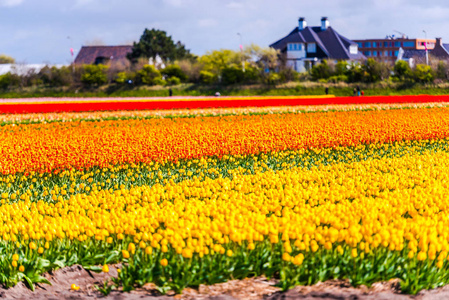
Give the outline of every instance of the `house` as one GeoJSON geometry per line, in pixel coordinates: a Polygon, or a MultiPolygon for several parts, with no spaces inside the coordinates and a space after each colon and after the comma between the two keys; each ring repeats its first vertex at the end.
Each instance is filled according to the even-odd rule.
{"type": "Polygon", "coordinates": [[[133,46],[129,45],[121,45],[119,46],[83,46],[76,57],[75,64],[105,64],[113,62],[118,62],[123,61],[127,59],[126,55],[132,51],[133,46]]]}
{"type": "Polygon", "coordinates": [[[409,50],[414,51],[418,51],[423,50],[424,52],[427,46],[427,50],[433,50],[436,46],[436,39],[418,39],[420,38],[411,39],[404,35],[400,37],[396,37],[393,35],[387,37],[384,39],[358,39],[354,40],[358,45],[359,50],[368,58],[375,58],[379,60],[393,62],[397,60],[399,53],[399,49],[401,48],[405,51],[409,50]]]}
{"type": "Polygon", "coordinates": [[[404,49],[400,48],[398,52],[397,60],[403,60],[408,62],[412,68],[415,64],[428,64],[429,58],[431,57],[440,60],[449,60],[449,44],[443,44],[441,38],[436,38],[432,49],[427,48],[427,52],[425,49],[404,49]]]}
{"type": "Polygon", "coordinates": [[[358,44],[341,35],[330,26],[327,17],[321,18],[321,26],[316,26],[312,27],[308,26],[305,18],[301,17],[297,27],[292,30],[287,36],[270,45],[270,47],[279,50],[284,56],[286,60],[286,64],[299,72],[303,72],[309,69],[316,63],[324,59],[333,60],[362,60],[367,59],[358,50],[358,44]]]}

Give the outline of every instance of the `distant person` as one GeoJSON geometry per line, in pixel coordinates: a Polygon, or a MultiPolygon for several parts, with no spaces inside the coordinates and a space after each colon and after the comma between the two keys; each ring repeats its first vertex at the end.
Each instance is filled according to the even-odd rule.
{"type": "Polygon", "coordinates": [[[364,96],[364,91],[362,89],[361,94],[361,96],[364,96]]]}
{"type": "Polygon", "coordinates": [[[169,96],[171,97],[173,94],[173,92],[171,88],[169,88],[169,96]]]}
{"type": "Polygon", "coordinates": [[[357,96],[360,96],[361,94],[361,90],[359,86],[357,86],[356,90],[357,88],[357,96]]]}
{"type": "Polygon", "coordinates": [[[329,89],[327,86],[325,89],[325,94],[328,95],[329,93],[329,89]]]}
{"type": "Polygon", "coordinates": [[[355,87],[353,90],[353,96],[357,96],[357,90],[355,87]]]}
{"type": "Polygon", "coordinates": [[[221,96],[220,92],[216,92],[215,95],[217,97],[221,96]]]}

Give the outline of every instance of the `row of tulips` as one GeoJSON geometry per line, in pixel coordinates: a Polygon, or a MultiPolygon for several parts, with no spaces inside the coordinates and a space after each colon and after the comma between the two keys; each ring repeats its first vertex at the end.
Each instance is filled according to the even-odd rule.
{"type": "Polygon", "coordinates": [[[326,105],[364,104],[385,103],[416,103],[449,102],[449,96],[445,95],[407,95],[405,96],[386,96],[352,97],[314,96],[277,96],[255,97],[241,97],[199,98],[173,99],[122,100],[114,99],[109,101],[105,100],[79,100],[75,99],[55,101],[54,100],[25,102],[21,101],[3,101],[0,105],[0,113],[7,114],[36,113],[65,112],[102,111],[133,110],[152,110],[161,109],[165,110],[182,109],[214,108],[225,107],[265,107],[269,106],[326,105]]]}

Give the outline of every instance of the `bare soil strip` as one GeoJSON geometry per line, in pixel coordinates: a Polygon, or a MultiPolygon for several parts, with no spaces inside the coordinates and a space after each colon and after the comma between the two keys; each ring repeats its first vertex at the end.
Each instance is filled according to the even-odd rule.
{"type": "Polygon", "coordinates": [[[0,288],[0,298],[7,299],[36,299],[40,300],[47,299],[96,299],[94,298],[127,300],[142,299],[155,299],[159,300],[172,299],[182,299],[221,300],[244,299],[252,300],[261,299],[273,300],[288,299],[330,300],[357,299],[369,300],[380,299],[388,300],[393,299],[415,299],[419,300],[436,299],[449,299],[449,285],[438,289],[422,291],[415,296],[401,294],[398,280],[392,280],[388,282],[377,283],[369,288],[362,286],[357,288],[351,287],[348,281],[338,280],[333,280],[311,286],[298,286],[283,293],[279,288],[275,287],[276,281],[260,277],[241,280],[234,280],[210,286],[201,285],[198,289],[186,288],[181,296],[170,292],[166,295],[160,295],[153,284],[148,284],[143,287],[130,292],[124,292],[120,290],[113,290],[106,298],[96,289],[94,285],[103,286],[103,282],[112,276],[117,276],[117,268],[111,265],[109,274],[91,272],[78,265],[74,265],[44,275],[53,285],[37,285],[34,293],[23,282],[10,289],[0,288]],[[77,291],[70,290],[73,283],[81,288],[77,291]]]}

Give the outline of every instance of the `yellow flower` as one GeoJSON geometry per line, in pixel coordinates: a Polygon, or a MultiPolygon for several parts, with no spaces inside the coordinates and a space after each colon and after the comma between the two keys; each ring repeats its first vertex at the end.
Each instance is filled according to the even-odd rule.
{"type": "Polygon", "coordinates": [[[290,253],[284,252],[282,256],[282,258],[283,260],[288,262],[289,261],[291,260],[291,256],[288,254],[290,253]]]}
{"type": "Polygon", "coordinates": [[[150,246],[147,246],[145,249],[145,253],[148,255],[152,254],[153,250],[154,249],[150,246]]]}
{"type": "Polygon", "coordinates": [[[41,254],[44,252],[44,248],[43,247],[39,247],[38,249],[38,253],[41,254]]]}
{"type": "Polygon", "coordinates": [[[126,250],[122,250],[122,254],[123,258],[127,259],[128,257],[129,259],[130,255],[128,251],[126,250]]]}
{"type": "Polygon", "coordinates": [[[29,244],[29,248],[32,250],[35,250],[37,246],[34,242],[30,242],[29,244]]]}
{"type": "Polygon", "coordinates": [[[168,262],[166,258],[165,258],[161,260],[160,263],[163,267],[167,266],[168,264],[168,262]]]}
{"type": "Polygon", "coordinates": [[[226,254],[229,258],[230,257],[233,255],[233,252],[230,248],[229,250],[227,250],[226,254]]]}
{"type": "Polygon", "coordinates": [[[75,284],[72,284],[71,286],[71,290],[75,290],[76,291],[80,289],[80,287],[75,284]]]}
{"type": "Polygon", "coordinates": [[[353,248],[351,251],[351,255],[354,259],[355,258],[358,256],[357,248],[353,248]]]}
{"type": "Polygon", "coordinates": [[[106,265],[103,265],[102,270],[102,272],[107,273],[109,273],[109,269],[108,265],[104,264],[106,265]]]}
{"type": "Polygon", "coordinates": [[[20,273],[21,272],[24,272],[25,270],[24,266],[22,264],[19,268],[20,273]]]}
{"type": "Polygon", "coordinates": [[[14,253],[12,257],[13,261],[18,261],[19,260],[19,256],[16,252],[15,255],[14,253]]]}
{"type": "Polygon", "coordinates": [[[128,251],[132,254],[136,253],[135,252],[135,244],[133,243],[129,243],[128,247],[128,251]]]}
{"type": "Polygon", "coordinates": [[[16,268],[18,264],[17,261],[13,260],[12,263],[11,263],[14,268],[16,268]]]}

